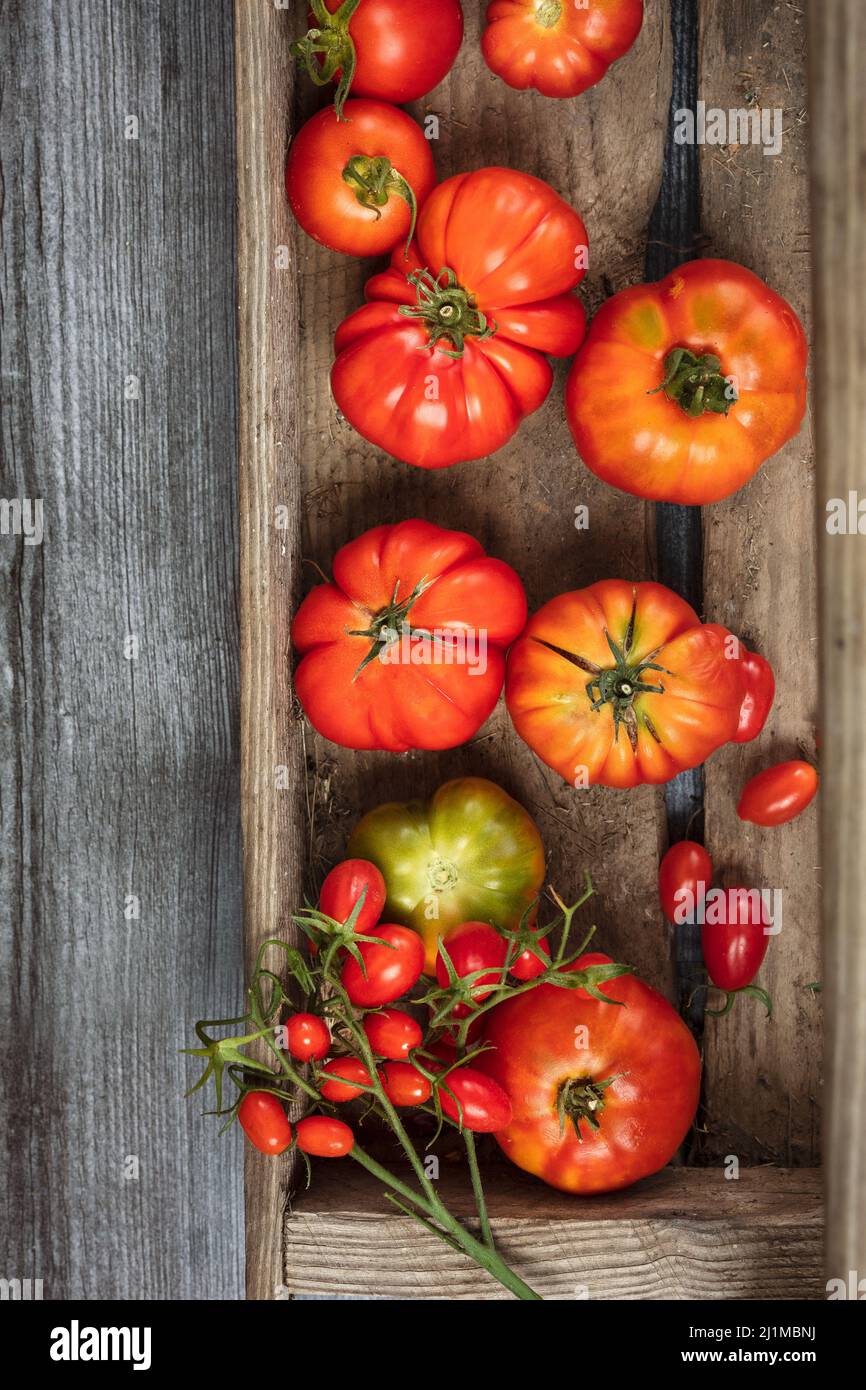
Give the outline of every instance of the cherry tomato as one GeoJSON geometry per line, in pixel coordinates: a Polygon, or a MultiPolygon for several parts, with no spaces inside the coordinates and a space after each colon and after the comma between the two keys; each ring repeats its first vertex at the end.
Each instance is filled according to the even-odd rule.
{"type": "Polygon", "coordinates": [[[438,1088],[443,1113],[464,1128],[474,1132],[493,1133],[510,1125],[512,1117],[512,1106],[508,1095],[496,1081],[471,1067],[466,1066],[449,1073],[438,1088]]]}
{"type": "Polygon", "coordinates": [[[363,859],[348,859],[336,865],[326,877],[322,886],[319,905],[320,911],[338,922],[345,923],[361,895],[366,889],[366,894],[355,924],[355,930],[361,935],[369,935],[380,920],[386,897],[386,888],[384,879],[377,866],[363,859]]]}
{"type": "Polygon", "coordinates": [[[739,725],[733,741],[739,743],[750,742],[760,734],[771,710],[775,695],[775,679],[773,670],[769,663],[757,653],[745,652],[741,658],[740,664],[746,683],[746,691],[740,711],[739,725]]]}
{"type": "Polygon", "coordinates": [[[424,967],[424,947],[420,937],[410,928],[389,924],[377,928],[373,935],[381,940],[383,944],[363,943],[359,948],[365,973],[354,959],[349,957],[346,961],[341,974],[341,982],[352,1004],[365,1008],[376,1008],[394,1001],[402,996],[418,981],[424,967]]]}
{"type": "Polygon", "coordinates": [[[818,772],[805,761],[794,760],[771,766],[755,776],[745,786],[736,812],[741,820],[766,827],[778,826],[794,819],[802,813],[815,797],[819,784],[818,772]]]}
{"type": "Polygon", "coordinates": [[[355,256],[380,256],[407,242],[413,232],[417,213],[437,181],[429,142],[416,122],[399,108],[383,102],[360,100],[347,102],[342,121],[330,107],[323,109],[304,125],[291,144],[286,171],[287,196],[296,219],[309,235],[332,250],[355,256]]]}
{"type": "Polygon", "coordinates": [[[760,891],[734,887],[721,892],[717,890],[706,904],[704,922],[702,926],[702,949],[704,961],[712,984],[727,992],[728,998],[723,1009],[705,1011],[716,1016],[728,1012],[734,1001],[734,994],[747,990],[761,997],[770,1013],[771,1003],[765,992],[753,986],[752,982],[764,959],[769,945],[769,936],[765,930],[771,923],[760,891]]]}
{"type": "MultiPolygon", "coordinates": [[[[473,998],[479,1002],[490,995],[499,983],[507,952],[507,942],[494,927],[484,922],[470,921],[457,926],[449,935],[446,948],[458,977],[462,979],[480,970],[486,970],[471,986],[473,998]]],[[[449,977],[446,964],[442,956],[440,951],[436,963],[437,982],[443,988],[449,985],[449,977]]],[[[471,1010],[468,1005],[459,1003],[452,1010],[454,1018],[464,1018],[471,1010]]]]}
{"type": "Polygon", "coordinates": [[[713,879],[713,866],[709,855],[704,847],[696,842],[685,840],[671,846],[662,859],[659,869],[659,893],[662,909],[666,918],[673,924],[694,923],[697,919],[697,912],[713,879]]]}
{"type": "Polygon", "coordinates": [[[534,949],[526,948],[516,957],[509,967],[509,973],[516,979],[520,981],[526,981],[537,978],[541,974],[549,967],[550,948],[546,938],[537,938],[534,949]],[[547,961],[541,959],[537,951],[547,958],[547,961]]]}
{"type": "Polygon", "coordinates": [[[300,1120],[296,1127],[298,1149],[309,1155],[324,1157],[342,1157],[349,1153],[354,1146],[354,1134],[349,1126],[337,1119],[321,1115],[313,1115],[300,1120]]]}
{"type": "Polygon", "coordinates": [[[331,1045],[330,1030],[322,1018],[309,1013],[296,1013],[289,1018],[286,1025],[287,1033],[288,1050],[293,1057],[303,1062],[314,1060],[321,1060],[327,1056],[331,1045]]]}
{"type": "Polygon", "coordinates": [[[241,1100],[238,1110],[238,1119],[245,1134],[254,1147],[264,1154],[278,1155],[288,1148],[292,1140],[292,1129],[282,1105],[275,1095],[259,1091],[249,1091],[241,1100]]]}
{"type": "Polygon", "coordinates": [[[423,1104],[429,1099],[432,1092],[432,1084],[411,1062],[393,1061],[382,1067],[379,1074],[384,1091],[394,1106],[401,1107],[409,1107],[423,1104]]]}
{"type": "Polygon", "coordinates": [[[321,1086],[321,1095],[326,1100],[337,1103],[348,1102],[365,1093],[362,1088],[372,1084],[372,1079],[368,1070],[357,1058],[351,1057],[335,1058],[327,1063],[321,1070],[330,1076],[342,1078],[342,1081],[326,1081],[321,1086]],[[359,1083],[354,1085],[342,1083],[345,1081],[359,1083]]]}
{"type": "Polygon", "coordinates": [[[363,1026],[373,1051],[379,1056],[392,1060],[407,1060],[412,1049],[420,1045],[423,1038],[423,1031],[417,1020],[402,1010],[392,1008],[365,1016],[363,1026]]]}

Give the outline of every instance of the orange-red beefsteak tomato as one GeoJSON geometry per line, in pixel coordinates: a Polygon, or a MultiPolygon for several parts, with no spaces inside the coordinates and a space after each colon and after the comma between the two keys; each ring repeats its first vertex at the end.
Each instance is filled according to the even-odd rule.
{"type": "Polygon", "coordinates": [[[701,623],[693,609],[674,592],[657,583],[606,580],[548,601],[532,618],[508,657],[505,700],[516,729],[538,756],[575,787],[598,784],[622,788],[667,781],[685,769],[699,764],[723,744],[736,739],[742,707],[750,686],[743,669],[744,647],[722,626],[701,623]]]}
{"type": "Polygon", "coordinates": [[[592,0],[589,5],[577,5],[574,0],[492,0],[487,9],[487,27],[482,38],[482,53],[489,68],[515,89],[535,88],[545,96],[557,98],[574,97],[602,80],[610,65],[623,56],[634,43],[643,22],[643,0],[592,0]]]}
{"type": "MultiPolygon", "coordinates": [[[[694,1040],[676,1011],[660,994],[632,974],[606,981],[600,990],[617,1004],[601,1002],[584,991],[545,985],[506,1001],[489,1012],[484,1041],[491,1045],[472,1064],[497,1081],[512,1101],[512,1120],[494,1136],[510,1161],[556,1188],[579,1194],[603,1193],[625,1187],[663,1168],[684,1139],[696,1113],[700,1086],[700,1057],[694,1040]]],[[[609,958],[594,952],[575,963],[575,967],[609,963],[609,958]]]]}
{"type": "Polygon", "coordinates": [[[424,468],[438,468],[492,454],[511,438],[523,418],[540,407],[552,385],[552,370],[544,354],[569,357],[582,343],[586,313],[572,292],[585,273],[587,237],[582,219],[546,183],[529,175],[504,168],[489,168],[448,179],[432,192],[420,214],[408,264],[398,247],[388,270],[369,279],[366,289],[367,304],[344,320],[336,334],[331,386],[338,407],[362,436],[399,459],[424,468]]]}
{"type": "Polygon", "coordinates": [[[301,658],[295,677],[295,690],[311,723],[322,735],[348,748],[393,750],[450,748],[470,739],[491,713],[503,685],[505,651],[526,623],[526,600],[520,579],[506,563],[486,555],[480,543],[467,534],[445,530],[424,520],[416,519],[372,529],[340,549],[334,560],[334,582],[318,586],[305,598],[292,623],[292,641],[301,658]]]}
{"type": "Polygon", "coordinates": [[[801,324],[793,308],[747,268],[724,260],[698,260],[685,263],[660,282],[628,288],[607,301],[595,316],[585,344],[571,370],[566,389],[566,412],[579,455],[594,474],[623,491],[650,499],[696,505],[715,502],[737,491],[800,429],[806,406],[807,341],[801,324]]]}

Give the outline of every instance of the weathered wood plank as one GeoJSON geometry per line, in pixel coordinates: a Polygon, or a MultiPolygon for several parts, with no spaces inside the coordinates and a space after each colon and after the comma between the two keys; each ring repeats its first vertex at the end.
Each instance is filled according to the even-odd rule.
{"type": "MultiPolygon", "coordinates": [[[[738,1180],[726,1180],[720,1171],[670,1168],[625,1193],[583,1201],[561,1195],[509,1168],[496,1169],[488,1184],[491,1219],[502,1254],[529,1284],[547,1299],[639,1300],[808,1299],[823,1297],[821,1181],[818,1170],[742,1169],[738,1180]]],[[[299,1198],[286,1221],[286,1284],[291,1293],[384,1297],[404,1299],[495,1300],[511,1296],[468,1261],[396,1213],[358,1166],[347,1163],[316,1173],[313,1191],[299,1198]]],[[[442,1171],[442,1198],[461,1217],[470,1213],[471,1196],[465,1176],[442,1171]]]]}
{"type": "MultiPolygon", "coordinates": [[[[735,1152],[743,1162],[816,1163],[820,1135],[821,999],[806,987],[820,978],[817,809],[779,830],[744,825],[735,815],[740,790],[750,775],[776,760],[814,755],[817,711],[817,622],[815,592],[814,489],[810,418],[800,435],[760,471],[751,484],[726,502],[703,510],[706,617],[724,623],[772,662],[777,676],[777,702],[765,732],[755,743],[724,750],[706,765],[706,840],[721,882],[782,890],[783,932],[772,940],[759,980],[774,998],[774,1018],[768,1022],[759,1006],[740,1008],[725,1020],[708,1020],[704,1035],[706,1128],[702,1150],[707,1161],[735,1152]]],[[[789,300],[808,326],[810,304],[804,15],[800,8],[767,0],[734,0],[724,6],[701,0],[699,95],[709,106],[782,108],[784,135],[781,155],[766,157],[759,146],[701,148],[702,227],[707,253],[738,261],[752,269],[789,300]]]]}
{"type": "Polygon", "coordinates": [[[240,872],[236,733],[237,687],[232,228],[232,143],[230,5],[72,3],[57,5],[9,0],[2,5],[2,497],[44,499],[44,544],[25,547],[20,536],[0,535],[0,875],[3,1038],[0,1274],[43,1279],[45,1299],[237,1299],[242,1289],[240,1149],[236,1141],[214,1142],[213,1122],[182,1097],[190,1067],[174,1051],[188,1044],[190,1018],[236,1010],[240,978],[240,872]]]}
{"type": "Polygon", "coordinates": [[[866,205],[866,110],[862,95],[862,75],[866,54],[866,9],[855,0],[825,0],[810,6],[813,226],[815,237],[815,369],[818,479],[817,502],[822,588],[822,842],[828,1092],[826,1128],[827,1231],[827,1275],[846,1278],[849,1270],[866,1271],[866,1082],[862,1060],[866,1053],[866,866],[863,849],[866,838],[866,754],[859,728],[866,699],[866,629],[863,598],[866,591],[866,542],[861,535],[829,535],[826,508],[831,498],[866,497],[866,384],[863,377],[866,358],[866,246],[863,235],[863,210],[866,205]]]}

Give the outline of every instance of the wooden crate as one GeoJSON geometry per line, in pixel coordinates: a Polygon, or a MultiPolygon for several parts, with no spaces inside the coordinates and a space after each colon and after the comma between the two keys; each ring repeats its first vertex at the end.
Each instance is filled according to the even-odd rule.
{"type": "MultiPolygon", "coordinates": [[[[600,944],[678,1003],[690,942],[675,941],[655,899],[657,863],[684,805],[660,789],[569,791],[518,740],[501,705],[471,745],[441,754],[354,754],[318,739],[292,702],[288,623],[303,593],[341,544],[373,525],[417,515],[470,531],[522,575],[532,610],[556,593],[605,577],[668,578],[672,555],[657,556],[657,530],[683,532],[674,560],[708,619],[724,622],[765,653],[777,671],[779,697],[760,744],[723,749],[705,768],[706,841],[725,882],[751,881],[785,889],[785,922],[761,976],[776,1001],[773,1022],[748,1007],[703,1028],[704,1098],[685,1161],[621,1196],[583,1201],[560,1196],[507,1167],[496,1167],[489,1186],[506,1256],[547,1297],[818,1298],[824,1289],[819,1154],[822,1046],[819,931],[818,817],[814,807],[781,834],[743,826],[733,813],[741,782],[768,759],[814,754],[818,705],[815,492],[810,422],[743,492],[687,521],[602,485],[577,460],[562,414],[563,363],[548,402],[495,458],[431,474],[384,457],[339,420],[327,387],[333,329],[361,300],[370,265],[328,253],[296,230],[282,191],[285,153],[293,131],[325,99],[296,78],[288,48],[299,16],[266,0],[236,0],[242,619],[242,784],[247,959],[264,936],[292,937],[291,911],[340,853],[358,815],[382,801],[426,793],[460,772],[487,775],[508,788],[536,817],[549,853],[548,878],[567,896],[588,866],[596,882],[600,944]],[[590,507],[590,530],[574,529],[577,505],[590,507]],[[728,1154],[743,1165],[738,1182],[723,1175],[728,1154]]],[[[652,228],[683,225],[689,197],[699,196],[701,242],[660,247],[677,261],[698,253],[738,259],[764,277],[810,321],[806,18],[798,6],[765,0],[651,0],[639,42],[597,88],[571,103],[510,91],[480,61],[480,7],[468,0],[465,44],[451,76],[413,111],[441,119],[434,152],[440,177],[495,162],[546,178],[585,217],[592,263],[583,291],[592,310],[610,293],[642,279],[654,252],[648,230],[663,181],[672,81],[714,106],[760,105],[784,110],[784,151],[699,149],[693,187],[679,187],[683,167],[667,165],[667,205],[678,213],[652,228]],[[690,54],[689,10],[698,12],[698,43],[690,54]]],[[[247,1296],[270,1299],[276,1291],[486,1299],[503,1296],[478,1270],[390,1211],[362,1171],[317,1171],[311,1192],[293,1198],[291,1165],[250,1154],[246,1170],[247,1296]]],[[[853,810],[842,842],[829,830],[824,852],[836,875],[826,985],[836,1013],[857,978],[866,987],[864,947],[843,934],[857,919],[864,764],[854,733],[864,678],[861,611],[824,629],[825,646],[847,645],[851,680],[827,683],[824,806],[843,788],[853,810]]],[[[833,132],[855,150],[863,129],[848,47],[864,37],[856,0],[832,0],[813,14],[818,145],[833,138],[830,101],[843,104],[833,132]]],[[[834,1259],[863,1258],[863,1182],[844,1156],[865,1113],[860,1105],[833,1108],[834,1259]],[[856,1202],[860,1219],[851,1238],[840,1234],[856,1202]]],[[[818,381],[827,399],[846,371],[853,392],[857,320],[841,273],[822,265],[822,344],[832,339],[833,303],[844,309],[847,337],[821,365],[818,381]]],[[[821,496],[839,495],[863,473],[852,435],[854,405],[845,419],[826,416],[821,496]]],[[[826,613],[833,614],[831,593],[864,577],[855,545],[827,553],[826,613]]],[[[819,205],[815,229],[837,242],[835,266],[855,253],[819,205]]],[[[834,1096],[846,1090],[844,1038],[836,1035],[834,1096]]],[[[830,149],[820,178],[834,190],[830,149]]],[[[848,1020],[863,1042],[863,1007],[848,1020]]]]}

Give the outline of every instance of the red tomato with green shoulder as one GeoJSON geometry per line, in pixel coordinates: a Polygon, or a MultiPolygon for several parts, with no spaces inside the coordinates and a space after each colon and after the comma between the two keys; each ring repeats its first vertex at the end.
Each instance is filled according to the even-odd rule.
{"type": "Polygon", "coordinates": [[[712,885],[714,871],[712,861],[705,847],[694,841],[684,840],[672,845],[663,857],[659,867],[659,893],[662,909],[667,920],[673,924],[695,923],[707,892],[712,885]]]}
{"type": "Polygon", "coordinates": [[[549,98],[575,97],[603,79],[609,67],[630,49],[638,35],[643,21],[643,0],[590,0],[589,4],[578,4],[573,0],[491,0],[486,13],[487,26],[482,37],[482,53],[489,68],[512,87],[521,90],[533,88],[549,98]]]}
{"type": "Polygon", "coordinates": [[[286,1029],[288,1050],[293,1057],[305,1063],[314,1060],[321,1060],[327,1056],[331,1046],[331,1037],[329,1027],[321,1017],[308,1013],[296,1013],[287,1020],[286,1029]]]}
{"type": "Polygon", "coordinates": [[[436,176],[428,140],[414,120],[398,108],[380,101],[362,100],[348,101],[341,121],[330,106],[317,113],[301,129],[291,144],[286,169],[286,189],[291,209],[306,233],[331,250],[358,257],[383,255],[411,241],[418,211],[434,187],[436,176]]]}
{"type": "Polygon", "coordinates": [[[354,1134],[349,1126],[337,1119],[322,1115],[313,1115],[300,1120],[296,1127],[297,1145],[300,1150],[310,1156],[333,1158],[342,1157],[350,1153],[354,1145],[354,1134]]]}
{"type": "Polygon", "coordinates": [[[721,1010],[705,1009],[706,1014],[722,1016],[729,1012],[738,994],[747,993],[762,999],[769,1016],[772,1011],[771,1000],[767,993],[752,983],[765,957],[769,943],[771,922],[760,890],[735,887],[724,890],[715,890],[707,907],[701,933],[703,958],[711,983],[728,994],[725,1004],[721,1010]]]}
{"type": "MultiPolygon", "coordinates": [[[[700,1092],[700,1056],[688,1028],[667,1000],[632,974],[606,980],[599,988],[615,1003],[597,1001],[582,988],[572,990],[545,984],[501,1003],[488,1014],[484,1040],[492,1046],[475,1060],[475,1065],[498,1083],[511,1099],[513,1116],[494,1136],[510,1161],[556,1188],[581,1195],[622,1189],[662,1168],[676,1152],[694,1119],[700,1092]]],[[[575,968],[610,964],[609,958],[593,954],[582,959],[575,968]]]]}
{"type": "Polygon", "coordinates": [[[819,783],[818,773],[812,765],[801,760],[792,760],[769,767],[751,779],[744,788],[737,810],[740,819],[763,827],[774,827],[792,821],[807,808],[817,794],[819,783]]]}
{"type": "Polygon", "coordinates": [[[392,1061],[382,1067],[379,1074],[381,1083],[386,1095],[393,1105],[399,1108],[419,1106],[429,1100],[432,1093],[432,1084],[417,1067],[408,1062],[392,1061]]]}
{"type": "Polygon", "coordinates": [[[462,1066],[449,1073],[436,1085],[443,1113],[461,1128],[480,1133],[494,1133],[510,1123],[512,1114],[512,1103],[504,1089],[489,1076],[471,1066],[462,1066]]]}
{"type": "Polygon", "coordinates": [[[659,283],[629,287],[609,299],[596,314],[586,341],[572,368],[566,387],[566,413],[580,458],[596,476],[627,493],[654,500],[697,506],[718,501],[743,487],[766,461],[799,432],[806,408],[807,340],[794,308],[749,270],[729,261],[705,259],[684,263],[659,283]]]}
{"type": "Polygon", "coordinates": [[[741,661],[728,658],[732,635],[718,625],[702,624],[693,609],[673,591],[655,583],[605,579],[579,591],[563,594],[541,607],[509,652],[505,689],[507,708],[517,731],[541,759],[573,786],[602,785],[625,788],[642,784],[666,782],[684,770],[698,765],[737,734],[744,695],[741,661]]]}
{"type": "Polygon", "coordinates": [[[550,186],[529,174],[495,167],[455,176],[438,185],[421,210],[408,264],[399,248],[393,253],[389,270],[367,281],[367,304],[348,317],[337,330],[331,384],[335,403],[352,426],[368,441],[409,464],[432,470],[493,454],[513,436],[522,420],[543,405],[554,377],[547,356],[572,356],[584,338],[586,313],[572,292],[585,275],[588,242],[583,220],[550,186]]]}
{"type": "Polygon", "coordinates": [[[347,957],[340,979],[351,1003],[361,1008],[375,1008],[391,1003],[403,995],[416,984],[424,968],[424,946],[419,936],[407,927],[388,924],[377,928],[370,934],[379,939],[374,943],[363,943],[358,947],[364,969],[351,956],[347,957]]]}
{"type": "Polygon", "coordinates": [[[376,1055],[391,1060],[407,1060],[413,1048],[420,1046],[423,1039],[423,1032],[417,1020],[404,1011],[392,1008],[368,1014],[363,1019],[363,1027],[371,1047],[376,1055]]]}
{"type": "Polygon", "coordinates": [[[480,543],[466,533],[450,531],[421,519],[373,528],[342,548],[333,560],[334,581],[315,587],[299,607],[292,624],[292,642],[301,659],[295,673],[295,690],[309,720],[319,733],[344,747],[402,752],[412,749],[452,748],[471,739],[493,711],[503,685],[506,649],[524,627],[527,609],[524,589],[516,573],[503,561],[486,555],[480,543]]]}
{"type": "Polygon", "coordinates": [[[320,1085],[321,1096],[329,1102],[342,1103],[356,1099],[365,1093],[364,1088],[372,1086],[372,1079],[369,1071],[358,1058],[350,1056],[333,1059],[325,1063],[321,1073],[329,1078],[320,1085]]]}
{"type": "Polygon", "coordinates": [[[308,74],[318,86],[332,80],[337,82],[335,105],[339,114],[349,93],[403,105],[426,95],[441,82],[453,66],[463,38],[463,15],[460,0],[365,0],[310,0],[310,15],[313,26],[305,37],[291,46],[294,53],[304,61],[308,74]]]}
{"type": "Polygon", "coordinates": [[[282,1105],[276,1096],[267,1092],[249,1091],[243,1097],[238,1108],[238,1119],[246,1136],[256,1149],[265,1154],[277,1155],[285,1151],[292,1143],[292,1129],[282,1105]]]}

